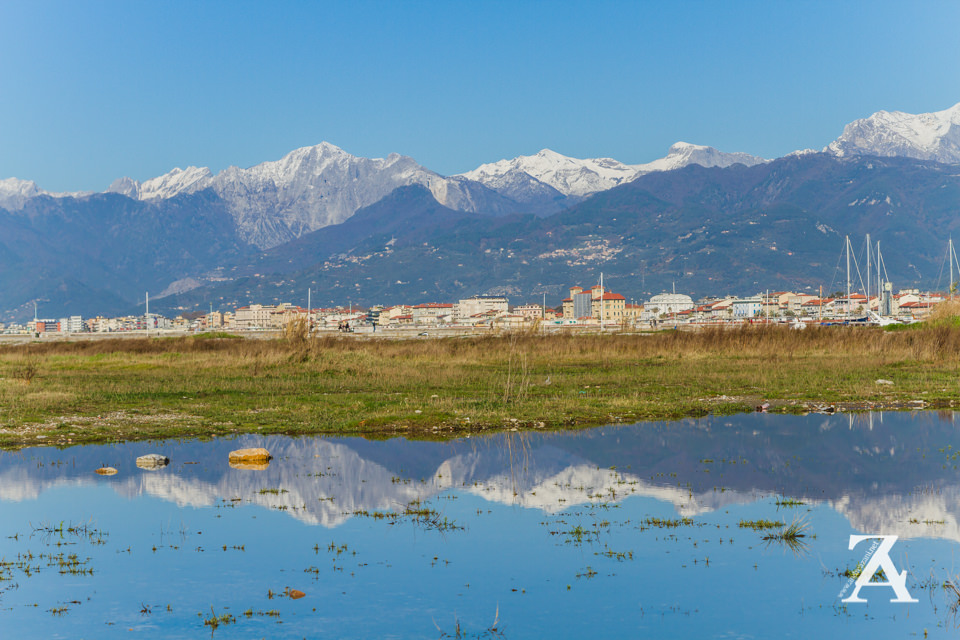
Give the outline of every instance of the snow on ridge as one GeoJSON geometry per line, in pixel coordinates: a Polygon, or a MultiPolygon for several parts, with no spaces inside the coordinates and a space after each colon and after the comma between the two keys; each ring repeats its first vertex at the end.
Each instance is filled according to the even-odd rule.
{"type": "Polygon", "coordinates": [[[513,159],[484,164],[476,169],[459,175],[461,177],[483,183],[494,188],[496,183],[512,172],[523,172],[538,182],[548,185],[565,195],[582,196],[608,189],[633,179],[637,172],[629,166],[611,158],[601,158],[579,159],[568,157],[548,149],[544,149],[531,156],[519,156],[513,159]]]}
{"type": "Polygon", "coordinates": [[[230,166],[214,175],[207,167],[178,168],[142,183],[126,178],[115,181],[108,190],[142,200],[166,199],[180,194],[212,189],[225,203],[236,223],[241,238],[263,249],[281,244],[305,233],[346,220],[362,207],[375,203],[399,187],[417,184],[427,187],[441,204],[456,210],[472,212],[484,210],[492,195],[479,185],[458,179],[444,177],[418,164],[410,157],[392,153],[385,158],[367,158],[355,156],[330,143],[322,142],[313,146],[302,147],[289,152],[280,159],[262,162],[249,168],[230,166]]]}
{"type": "Polygon", "coordinates": [[[866,118],[856,120],[846,125],[841,136],[822,150],[838,157],[861,155],[872,155],[905,157],[947,163],[960,163],[960,103],[947,109],[931,113],[913,114],[897,111],[879,111],[866,118]]]}
{"type": "Polygon", "coordinates": [[[725,168],[739,163],[749,167],[769,161],[766,159],[742,152],[723,152],[709,146],[697,145],[681,141],[673,144],[669,149],[667,156],[651,162],[634,166],[639,175],[659,171],[668,171],[694,164],[706,167],[718,167],[725,168]]]}
{"type": "Polygon", "coordinates": [[[4,208],[12,211],[22,209],[27,201],[32,198],[43,195],[56,198],[81,197],[92,195],[92,192],[85,191],[75,192],[52,192],[41,189],[34,181],[12,178],[0,179],[0,208],[4,208]]]}
{"type": "Polygon", "coordinates": [[[164,175],[144,181],[140,186],[140,199],[169,198],[182,193],[192,193],[209,186],[213,175],[209,168],[190,166],[183,170],[178,167],[164,175]]]}
{"type": "Polygon", "coordinates": [[[480,182],[496,190],[508,181],[507,177],[513,173],[522,172],[534,180],[552,187],[567,196],[584,196],[611,188],[632,180],[641,175],[657,171],[667,171],[693,164],[698,164],[707,167],[727,167],[738,163],[750,166],[768,161],[746,153],[726,153],[707,146],[697,145],[680,141],[671,146],[666,157],[645,164],[629,165],[611,158],[576,159],[545,149],[532,156],[519,156],[513,159],[484,164],[476,169],[459,175],[465,178],[480,182]]]}

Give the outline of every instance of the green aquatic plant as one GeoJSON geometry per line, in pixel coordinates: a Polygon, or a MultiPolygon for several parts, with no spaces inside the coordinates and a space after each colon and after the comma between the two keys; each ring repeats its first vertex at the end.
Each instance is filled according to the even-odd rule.
{"type": "Polygon", "coordinates": [[[689,526],[694,524],[693,519],[685,517],[677,519],[662,519],[654,517],[655,518],[646,518],[641,526],[641,529],[648,528],[677,528],[683,526],[689,526]]]}
{"type": "Polygon", "coordinates": [[[748,520],[740,520],[738,524],[739,528],[748,528],[757,531],[780,528],[785,526],[785,522],[781,521],[772,521],[764,519],[750,521],[748,520]]]}
{"type": "Polygon", "coordinates": [[[783,497],[785,498],[777,498],[775,503],[777,507],[786,507],[786,508],[802,506],[806,505],[806,502],[799,500],[783,497]]]}
{"type": "Polygon", "coordinates": [[[806,553],[808,547],[806,540],[808,536],[809,523],[800,518],[795,518],[789,525],[778,531],[765,534],[762,539],[769,544],[779,544],[790,550],[796,555],[802,555],[806,553]]]}
{"type": "MultiPolygon", "coordinates": [[[[216,630],[221,625],[227,625],[236,622],[235,617],[229,613],[225,613],[218,616],[215,612],[214,608],[211,605],[211,616],[204,619],[204,625],[211,627],[212,632],[216,630]]],[[[200,614],[202,618],[202,614],[200,614]]]]}

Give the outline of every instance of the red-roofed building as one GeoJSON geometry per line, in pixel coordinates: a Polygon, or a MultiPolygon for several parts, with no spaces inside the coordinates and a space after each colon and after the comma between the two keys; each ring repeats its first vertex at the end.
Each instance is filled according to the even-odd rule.
{"type": "Polygon", "coordinates": [[[910,317],[915,319],[924,318],[928,316],[936,305],[936,302],[920,301],[904,302],[899,304],[897,314],[902,317],[910,317]]]}
{"type": "Polygon", "coordinates": [[[796,315],[801,315],[804,311],[803,304],[812,300],[817,299],[817,296],[803,293],[798,293],[788,296],[786,303],[786,309],[793,312],[796,315]]]}
{"type": "Polygon", "coordinates": [[[532,303],[531,304],[519,305],[513,308],[512,313],[521,315],[532,319],[544,317],[544,309],[540,304],[532,303]]]}
{"type": "Polygon", "coordinates": [[[570,297],[563,300],[563,318],[568,319],[574,319],[582,323],[585,318],[593,318],[596,322],[611,323],[620,323],[627,319],[625,297],[609,291],[599,285],[596,285],[587,290],[577,286],[570,287],[570,297]]]}
{"type": "Polygon", "coordinates": [[[829,298],[824,299],[814,298],[802,303],[800,314],[804,316],[817,317],[824,314],[830,314],[835,311],[834,300],[829,298]]]}
{"type": "Polygon", "coordinates": [[[733,317],[733,303],[737,298],[728,297],[714,302],[710,306],[710,314],[712,318],[719,319],[728,319],[733,317]]]}
{"type": "Polygon", "coordinates": [[[634,322],[639,319],[644,309],[643,305],[631,304],[624,304],[624,318],[629,322],[634,322]]]}
{"type": "Polygon", "coordinates": [[[625,315],[625,300],[624,296],[597,288],[594,291],[598,294],[593,298],[594,316],[603,323],[619,323],[623,322],[625,315]]]}

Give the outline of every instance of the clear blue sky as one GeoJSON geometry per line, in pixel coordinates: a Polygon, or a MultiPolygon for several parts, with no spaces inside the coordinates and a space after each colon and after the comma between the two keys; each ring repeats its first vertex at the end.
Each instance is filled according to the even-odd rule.
{"type": "Polygon", "coordinates": [[[908,2],[854,1],[474,2],[216,2],[76,1],[56,2],[4,0],[0,4],[0,177],[32,179],[48,190],[103,190],[117,176],[147,179],[178,166],[243,167],[278,158],[294,148],[329,141],[358,156],[379,157],[398,151],[445,175],[468,170],[483,163],[549,148],[576,157],[608,156],[633,164],[661,157],[677,139],[774,158],[799,148],[821,148],[841,133],[843,124],[881,109],[920,112],[942,110],[960,101],[960,2],[953,0],[908,2]]]}

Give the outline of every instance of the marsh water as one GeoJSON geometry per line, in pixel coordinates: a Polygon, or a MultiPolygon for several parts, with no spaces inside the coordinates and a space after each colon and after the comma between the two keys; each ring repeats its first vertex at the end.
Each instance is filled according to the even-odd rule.
{"type": "Polygon", "coordinates": [[[960,573],[960,459],[960,424],[953,413],[908,413],[790,416],[757,414],[546,433],[504,433],[442,442],[246,436],[231,440],[151,442],[0,452],[0,635],[5,638],[231,638],[644,637],[956,637],[958,594],[943,585],[960,573]],[[870,547],[848,548],[851,534],[899,535],[889,556],[898,570],[908,570],[906,586],[916,604],[891,603],[892,587],[863,587],[864,603],[842,603],[852,590],[849,576],[870,547]],[[227,462],[231,449],[264,446],[275,456],[266,469],[234,469],[227,462]],[[160,470],[139,469],[134,460],[145,453],[162,453],[172,462],[160,470]],[[803,536],[791,541],[763,538],[800,522],[803,536]],[[115,476],[99,477],[93,471],[106,464],[119,470],[115,476]],[[759,521],[784,524],[764,529],[740,525],[759,521]]]}

